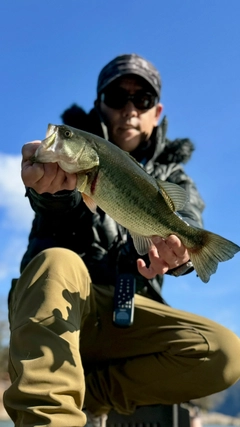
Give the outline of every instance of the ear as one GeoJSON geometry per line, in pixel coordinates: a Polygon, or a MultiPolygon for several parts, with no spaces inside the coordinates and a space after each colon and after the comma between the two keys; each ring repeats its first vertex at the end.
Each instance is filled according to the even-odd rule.
{"type": "Polygon", "coordinates": [[[163,105],[159,103],[155,106],[155,126],[159,125],[158,124],[159,119],[163,109],[163,105]]]}

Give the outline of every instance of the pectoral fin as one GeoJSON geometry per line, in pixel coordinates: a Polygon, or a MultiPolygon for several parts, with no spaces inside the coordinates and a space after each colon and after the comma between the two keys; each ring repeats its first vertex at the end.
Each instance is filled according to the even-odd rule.
{"type": "Polygon", "coordinates": [[[134,246],[137,251],[139,255],[143,255],[147,254],[149,250],[152,246],[153,244],[150,237],[147,237],[136,234],[132,232],[130,232],[130,234],[133,240],[134,246]]]}
{"type": "Polygon", "coordinates": [[[97,206],[95,202],[87,195],[83,193],[82,194],[83,200],[88,208],[89,208],[92,213],[97,213],[97,206]]]}
{"type": "Polygon", "coordinates": [[[77,187],[78,191],[82,193],[84,191],[87,184],[88,179],[87,175],[83,174],[78,174],[77,177],[77,187]]]}

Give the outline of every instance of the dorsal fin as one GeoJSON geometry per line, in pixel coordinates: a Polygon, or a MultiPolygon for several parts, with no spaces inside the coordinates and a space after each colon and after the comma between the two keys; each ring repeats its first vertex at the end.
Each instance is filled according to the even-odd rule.
{"type": "Polygon", "coordinates": [[[170,208],[174,212],[182,209],[185,205],[187,201],[187,194],[185,190],[180,186],[176,184],[166,181],[156,180],[158,186],[160,190],[163,197],[170,208]]]}

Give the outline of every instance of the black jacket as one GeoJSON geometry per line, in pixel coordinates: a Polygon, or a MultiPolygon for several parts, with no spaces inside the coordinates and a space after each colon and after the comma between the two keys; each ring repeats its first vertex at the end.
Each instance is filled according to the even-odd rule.
{"type": "MultiPolygon", "coordinates": [[[[162,278],[161,276],[149,281],[141,276],[137,271],[136,260],[139,256],[136,252],[131,238],[127,232],[106,214],[98,208],[97,214],[92,214],[83,201],[81,195],[78,191],[63,191],[53,195],[46,193],[40,195],[31,189],[27,189],[26,195],[28,196],[35,215],[29,237],[29,242],[27,250],[22,259],[21,266],[21,272],[32,258],[43,249],[54,247],[64,247],[72,250],[79,254],[88,267],[93,283],[98,284],[114,284],[117,274],[124,272],[134,273],[137,280],[137,292],[162,302],[161,294],[162,278]]],[[[165,136],[168,123],[165,116],[160,125],[153,130],[150,147],[143,144],[132,154],[137,160],[143,164],[147,172],[157,178],[179,184],[187,191],[189,201],[184,210],[180,212],[181,216],[193,225],[202,226],[201,212],[205,206],[193,182],[186,174],[183,169],[182,164],[188,161],[194,148],[192,142],[188,139],[177,139],[170,142],[165,136]]],[[[80,108],[75,105],[64,112],[62,118],[64,123],[96,134],[107,139],[107,130],[96,109],[87,114],[80,108]]]]}

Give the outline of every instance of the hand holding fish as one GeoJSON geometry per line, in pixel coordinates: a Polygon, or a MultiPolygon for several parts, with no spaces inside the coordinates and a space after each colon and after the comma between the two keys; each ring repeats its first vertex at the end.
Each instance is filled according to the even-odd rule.
{"type": "MultiPolygon", "coordinates": [[[[183,265],[187,252],[197,274],[203,282],[207,283],[211,275],[216,272],[218,263],[229,260],[240,250],[240,246],[221,236],[206,230],[190,225],[177,214],[188,201],[185,190],[178,185],[151,177],[134,158],[110,142],[97,136],[69,126],[49,124],[46,137],[41,143],[32,159],[32,162],[48,163],[57,163],[64,170],[70,174],[77,175],[76,187],[82,195],[84,201],[90,210],[94,213],[98,206],[111,217],[129,231],[133,239],[134,245],[140,256],[150,252],[150,267],[149,271],[140,259],[138,265],[143,274],[152,275],[157,262],[162,263],[157,257],[153,244],[158,248],[153,241],[154,236],[162,237],[167,242],[172,234],[181,240],[180,248],[188,248],[181,253],[183,265]]],[[[66,174],[57,181],[60,188],[68,188],[70,177],[66,174]]],[[[164,263],[161,268],[172,268],[167,259],[163,257],[164,263]]],[[[180,265],[179,260],[175,259],[175,266],[180,265]]],[[[158,254],[162,256],[159,249],[158,254]]]]}
{"type": "Polygon", "coordinates": [[[38,163],[33,163],[31,160],[41,141],[34,141],[24,145],[22,149],[22,171],[21,173],[23,182],[26,186],[34,189],[37,193],[41,194],[47,192],[53,194],[58,191],[65,190],[73,190],[76,186],[76,180],[77,182],[76,174],[70,174],[62,170],[57,163],[46,163],[42,164],[38,163]]]}
{"type": "Polygon", "coordinates": [[[188,262],[189,258],[188,252],[186,248],[178,237],[174,235],[170,235],[167,239],[163,239],[157,236],[153,237],[152,240],[154,244],[148,253],[149,257],[150,263],[149,267],[147,267],[145,262],[142,258],[137,260],[137,265],[139,273],[148,279],[154,278],[158,274],[165,274],[167,271],[177,267],[188,262]]]}

